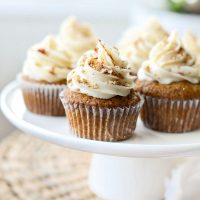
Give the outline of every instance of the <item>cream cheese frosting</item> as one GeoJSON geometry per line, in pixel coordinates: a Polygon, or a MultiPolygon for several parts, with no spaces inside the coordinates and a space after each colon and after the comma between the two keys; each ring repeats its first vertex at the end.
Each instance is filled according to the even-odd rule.
{"type": "Polygon", "coordinates": [[[68,73],[72,68],[72,59],[70,54],[66,51],[59,47],[56,37],[52,36],[48,36],[40,43],[35,45],[28,50],[27,60],[25,61],[22,74],[28,76],[28,77],[38,81],[46,81],[50,83],[65,80],[68,73]]]}
{"type": "Polygon", "coordinates": [[[81,93],[86,94],[93,97],[103,99],[108,99],[118,95],[121,96],[127,96],[130,92],[134,85],[135,76],[131,75],[131,70],[127,68],[127,63],[119,58],[119,51],[115,48],[110,48],[105,44],[99,40],[95,49],[94,50],[90,50],[83,54],[79,60],[76,68],[69,73],[67,79],[68,87],[73,91],[81,93]]]}
{"type": "Polygon", "coordinates": [[[61,26],[59,34],[59,40],[61,45],[63,45],[63,47],[71,52],[73,56],[74,60],[75,63],[79,58],[85,51],[93,49],[96,46],[97,38],[96,38],[90,25],[86,23],[80,23],[73,17],[69,17],[61,26]]]}
{"type": "Polygon", "coordinates": [[[188,81],[192,83],[200,83],[200,68],[195,65],[195,60],[183,47],[181,39],[179,37],[177,32],[172,32],[168,38],[163,40],[154,46],[150,52],[148,61],[144,62],[138,73],[138,79],[140,80],[157,81],[162,84],[169,84],[175,82],[184,81],[188,81]]]}
{"type": "Polygon", "coordinates": [[[140,27],[134,28],[129,29],[124,35],[118,45],[122,58],[127,59],[130,63],[132,66],[133,71],[136,73],[141,66],[143,62],[147,59],[150,51],[154,45],[163,39],[163,38],[168,36],[168,34],[166,30],[162,27],[159,21],[155,18],[150,18],[147,22],[147,23],[140,27]]]}
{"type": "Polygon", "coordinates": [[[200,38],[193,33],[191,32],[187,32],[183,37],[183,44],[185,49],[196,58],[196,65],[200,66],[200,38]]]}

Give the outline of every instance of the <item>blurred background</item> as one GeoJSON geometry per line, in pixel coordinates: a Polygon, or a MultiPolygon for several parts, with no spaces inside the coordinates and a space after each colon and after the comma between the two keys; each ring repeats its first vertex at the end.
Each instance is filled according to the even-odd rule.
{"type": "MultiPolygon", "coordinates": [[[[72,0],[74,1],[66,0],[0,0],[0,53],[1,57],[0,72],[0,89],[2,89],[7,83],[15,78],[17,73],[21,70],[23,62],[26,56],[26,50],[33,44],[41,40],[46,35],[50,33],[53,34],[57,32],[62,21],[70,15],[76,16],[79,20],[88,22],[92,24],[97,35],[105,41],[113,45],[119,40],[123,33],[128,27],[143,23],[149,16],[157,16],[163,24],[168,30],[176,29],[181,33],[187,30],[190,30],[198,34],[200,33],[199,25],[200,21],[200,15],[198,15],[200,4],[198,0],[147,0],[149,1],[141,0],[72,0]]],[[[0,138],[12,131],[14,128],[5,120],[0,110],[0,138]]]]}

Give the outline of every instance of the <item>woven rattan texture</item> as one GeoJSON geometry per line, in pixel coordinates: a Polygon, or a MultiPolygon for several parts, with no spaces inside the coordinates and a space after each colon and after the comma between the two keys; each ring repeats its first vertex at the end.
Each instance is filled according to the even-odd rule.
{"type": "Polygon", "coordinates": [[[0,200],[95,200],[99,199],[90,190],[87,185],[88,172],[90,161],[90,154],[71,150],[60,147],[40,140],[24,134],[15,133],[9,136],[0,143],[0,200]]]}

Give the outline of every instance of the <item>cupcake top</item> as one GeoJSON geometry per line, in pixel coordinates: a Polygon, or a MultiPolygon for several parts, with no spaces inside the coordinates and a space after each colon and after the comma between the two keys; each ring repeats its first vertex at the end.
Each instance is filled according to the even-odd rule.
{"type": "Polygon", "coordinates": [[[48,36],[40,43],[35,45],[28,50],[27,60],[25,61],[22,74],[34,80],[41,81],[46,81],[50,83],[56,82],[60,81],[65,80],[66,76],[68,73],[72,68],[72,62],[71,55],[62,49],[58,46],[57,39],[53,36],[48,36]]]}
{"type": "Polygon", "coordinates": [[[151,18],[146,24],[140,27],[128,30],[125,34],[124,36],[119,43],[119,49],[122,56],[122,58],[124,58],[128,60],[132,66],[133,71],[136,72],[138,71],[142,64],[148,57],[149,53],[151,49],[155,44],[163,39],[163,38],[168,36],[168,34],[161,25],[157,19],[153,18],[151,18]]]}
{"type": "Polygon", "coordinates": [[[148,61],[144,62],[142,67],[138,73],[138,79],[141,80],[153,81],[157,81],[162,84],[169,84],[174,82],[187,81],[191,83],[199,83],[200,79],[200,68],[195,65],[195,59],[184,49],[181,41],[177,33],[178,32],[172,32],[168,38],[164,39],[153,47],[150,53],[148,61]]]}
{"type": "Polygon", "coordinates": [[[119,51],[115,48],[110,48],[105,44],[99,40],[95,49],[86,52],[82,55],[77,64],[77,67],[68,74],[67,80],[68,86],[72,91],[88,95],[97,98],[104,99],[108,99],[118,95],[119,96],[127,96],[130,92],[134,85],[135,76],[131,75],[131,70],[127,68],[127,63],[119,58],[119,51]]]}
{"type": "Polygon", "coordinates": [[[75,18],[71,17],[67,19],[61,26],[59,34],[59,40],[61,44],[64,48],[68,50],[72,53],[74,60],[75,63],[79,57],[86,51],[92,49],[96,46],[97,39],[94,34],[90,25],[85,23],[79,23],[75,18]]]}
{"type": "Polygon", "coordinates": [[[196,65],[199,65],[200,67],[200,38],[195,35],[191,32],[188,32],[184,35],[183,40],[183,44],[185,48],[188,52],[194,56],[195,56],[196,60],[196,65]]]}

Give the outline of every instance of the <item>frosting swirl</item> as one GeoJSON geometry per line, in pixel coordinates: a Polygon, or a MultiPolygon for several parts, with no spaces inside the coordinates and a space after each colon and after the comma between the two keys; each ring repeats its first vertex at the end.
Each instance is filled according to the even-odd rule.
{"type": "Polygon", "coordinates": [[[71,52],[74,59],[74,62],[76,62],[79,57],[86,51],[92,49],[96,46],[97,39],[94,34],[89,24],[83,23],[82,24],[78,22],[75,18],[71,17],[70,16],[61,26],[59,36],[59,41],[60,43],[63,47],[71,52]]]}
{"type": "Polygon", "coordinates": [[[163,38],[168,36],[168,34],[164,29],[156,18],[150,18],[152,19],[148,20],[146,24],[140,27],[136,28],[129,29],[124,35],[124,36],[119,43],[119,48],[122,58],[127,59],[130,63],[132,66],[133,71],[136,73],[141,66],[143,62],[147,59],[150,51],[154,45],[163,39],[163,38]]]}
{"type": "Polygon", "coordinates": [[[62,49],[58,46],[56,38],[53,36],[47,36],[42,42],[33,46],[28,52],[27,60],[25,61],[23,71],[23,75],[25,75],[35,80],[42,81],[46,81],[51,83],[63,80],[65,80],[67,74],[72,68],[72,62],[70,54],[62,49]]]}
{"type": "Polygon", "coordinates": [[[199,83],[200,79],[200,68],[194,65],[195,61],[191,56],[183,47],[182,43],[176,31],[172,33],[168,38],[163,40],[154,46],[151,51],[149,56],[149,60],[143,63],[142,67],[138,73],[138,79],[141,80],[157,81],[163,84],[169,84],[173,82],[186,81],[193,83],[199,83]]]}
{"type": "Polygon", "coordinates": [[[183,39],[183,43],[184,47],[188,52],[194,56],[195,56],[196,60],[196,65],[200,66],[200,38],[199,38],[191,32],[187,32],[184,36],[183,39]]]}
{"type": "Polygon", "coordinates": [[[131,75],[131,70],[127,68],[127,63],[119,58],[119,54],[117,48],[110,48],[102,42],[98,41],[96,48],[93,50],[87,51],[79,60],[76,68],[69,73],[67,78],[68,86],[71,90],[77,92],[89,95],[90,96],[102,99],[108,99],[118,95],[121,96],[127,96],[130,92],[134,85],[135,76],[131,75]]]}

